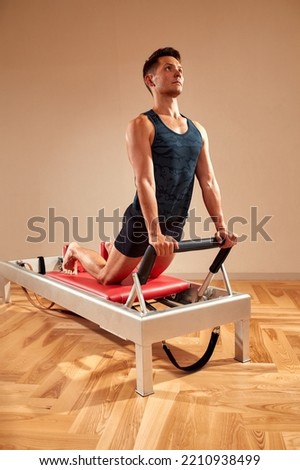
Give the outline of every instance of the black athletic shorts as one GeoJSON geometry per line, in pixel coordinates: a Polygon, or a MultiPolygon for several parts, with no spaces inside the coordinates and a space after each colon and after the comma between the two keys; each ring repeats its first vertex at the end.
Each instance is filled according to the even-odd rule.
{"type": "MultiPolygon", "coordinates": [[[[130,205],[126,210],[123,216],[122,227],[115,241],[115,245],[116,249],[126,256],[134,258],[143,256],[149,244],[148,234],[143,216],[130,205]]],[[[167,217],[160,216],[160,227],[163,234],[170,236],[178,241],[182,238],[183,229],[186,219],[183,217],[167,217]]]]}

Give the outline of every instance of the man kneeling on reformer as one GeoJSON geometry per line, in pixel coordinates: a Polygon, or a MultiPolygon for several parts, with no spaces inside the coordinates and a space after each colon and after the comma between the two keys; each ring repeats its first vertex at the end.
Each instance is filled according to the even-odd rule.
{"type": "Polygon", "coordinates": [[[237,243],[237,236],[227,230],[221,205],[221,197],[209,153],[208,135],[202,125],[187,118],[180,113],[177,99],[182,92],[184,80],[180,54],[175,49],[168,47],[154,52],[145,63],[143,69],[144,82],[153,97],[153,105],[152,109],[138,116],[129,123],[126,135],[127,151],[134,174],[136,189],[136,196],[124,214],[122,228],[114,243],[107,245],[108,256],[107,260],[95,251],[85,248],[74,242],[70,243],[63,259],[63,270],[73,270],[77,259],[87,272],[103,284],[118,284],[125,280],[137,266],[150,243],[158,254],[150,277],[156,277],[166,270],[174,258],[174,252],[181,238],[191,201],[195,175],[199,183],[205,206],[216,226],[216,236],[223,248],[229,248],[237,243]]]}

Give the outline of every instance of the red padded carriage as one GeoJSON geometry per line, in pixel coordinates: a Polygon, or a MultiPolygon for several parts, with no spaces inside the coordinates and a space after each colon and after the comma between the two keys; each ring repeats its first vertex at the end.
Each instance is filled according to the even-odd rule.
{"type": "MultiPolygon", "coordinates": [[[[75,275],[73,274],[66,274],[62,272],[53,271],[47,273],[47,276],[55,279],[70,285],[100,296],[113,302],[126,303],[127,299],[132,288],[132,285],[103,285],[98,283],[92,276],[85,272],[81,272],[75,275]]],[[[165,275],[161,275],[154,279],[149,279],[145,285],[141,286],[143,294],[145,300],[153,299],[168,296],[175,293],[181,292],[189,288],[190,284],[188,281],[165,275]]]]}

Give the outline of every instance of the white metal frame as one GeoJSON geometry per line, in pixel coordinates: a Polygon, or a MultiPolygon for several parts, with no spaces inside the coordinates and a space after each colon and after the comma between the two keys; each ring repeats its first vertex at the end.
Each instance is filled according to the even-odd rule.
{"type": "MultiPolygon", "coordinates": [[[[20,266],[14,261],[0,261],[0,295],[4,302],[10,302],[10,283],[13,282],[97,324],[103,329],[110,332],[119,337],[132,341],[135,345],[136,371],[136,392],[145,397],[153,393],[152,348],[152,344],[189,333],[215,327],[233,322],[235,326],[235,360],[242,362],[249,362],[249,328],[251,308],[249,295],[216,288],[214,298],[204,301],[153,312],[140,312],[119,303],[115,303],[83,290],[38,273],[38,259],[27,259],[22,262],[30,264],[33,269],[29,270],[20,266]]],[[[58,257],[45,257],[46,271],[57,270],[58,257]]]]}

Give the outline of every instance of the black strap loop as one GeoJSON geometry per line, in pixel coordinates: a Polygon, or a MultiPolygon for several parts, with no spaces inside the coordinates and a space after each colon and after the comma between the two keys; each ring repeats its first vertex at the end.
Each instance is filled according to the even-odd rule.
{"type": "Polygon", "coordinates": [[[216,328],[212,331],[210,340],[207,348],[203,356],[194,363],[190,365],[186,366],[180,366],[176,360],[167,344],[163,342],[163,348],[169,359],[174,366],[179,369],[186,372],[194,372],[199,370],[204,367],[211,357],[213,353],[219,337],[219,329],[216,328]]]}

